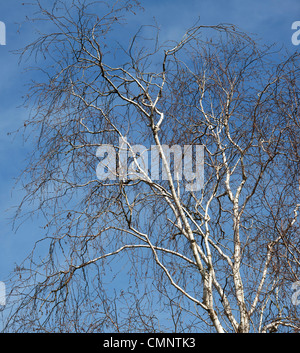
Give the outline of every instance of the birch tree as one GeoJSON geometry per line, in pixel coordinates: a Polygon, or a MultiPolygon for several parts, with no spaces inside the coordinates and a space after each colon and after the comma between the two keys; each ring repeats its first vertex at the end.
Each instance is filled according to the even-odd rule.
{"type": "Polygon", "coordinates": [[[43,214],[45,221],[44,229],[31,254],[16,268],[12,281],[11,303],[16,299],[4,330],[50,332],[276,332],[299,332],[299,308],[292,303],[292,284],[299,281],[299,79],[299,53],[288,56],[262,44],[232,25],[205,26],[198,23],[186,31],[181,40],[161,43],[159,27],[144,25],[127,36],[126,16],[131,17],[141,9],[136,1],[109,2],[59,1],[48,7],[38,0],[35,22],[41,20],[39,33],[36,40],[22,50],[21,57],[35,57],[39,72],[28,93],[26,103],[32,109],[24,128],[35,145],[30,162],[22,177],[26,195],[18,210],[16,221],[33,214],[43,214]],[[204,148],[204,183],[200,189],[191,187],[193,180],[179,169],[185,161],[184,146],[193,146],[191,175],[197,166],[197,145],[204,148]],[[142,154],[154,151],[159,158],[157,166],[143,164],[142,154]],[[96,174],[96,166],[110,177],[100,181],[96,174]],[[152,169],[160,167],[158,175],[160,180],[154,178],[152,169]],[[178,158],[175,146],[179,146],[183,154],[178,158]]]}

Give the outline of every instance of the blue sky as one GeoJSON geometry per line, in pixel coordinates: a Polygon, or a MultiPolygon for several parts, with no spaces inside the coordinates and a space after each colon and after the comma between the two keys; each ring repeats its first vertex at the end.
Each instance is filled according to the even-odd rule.
{"type": "MultiPolygon", "coordinates": [[[[24,72],[25,64],[18,65],[18,56],[12,52],[31,42],[35,36],[32,28],[23,23],[26,15],[30,15],[28,7],[22,5],[23,0],[12,0],[8,1],[0,0],[0,20],[6,24],[6,46],[0,46],[0,168],[0,215],[0,281],[5,281],[9,274],[14,268],[15,264],[20,264],[33,245],[34,241],[38,239],[41,231],[38,222],[29,220],[16,232],[12,231],[9,220],[13,215],[13,206],[17,206],[21,199],[23,192],[19,187],[12,191],[14,179],[18,177],[25,165],[26,154],[34,147],[29,143],[24,145],[21,136],[7,133],[14,131],[20,127],[28,115],[28,111],[24,108],[19,108],[27,89],[26,84],[30,78],[30,74],[24,72]]],[[[225,0],[150,0],[141,0],[144,11],[130,18],[132,27],[151,23],[154,16],[161,29],[161,36],[163,40],[174,39],[179,41],[186,29],[192,25],[200,18],[200,24],[213,25],[220,23],[231,23],[237,25],[242,30],[255,34],[265,43],[274,43],[285,46],[291,52],[300,48],[292,45],[291,40],[292,31],[291,26],[294,21],[300,21],[300,0],[225,0]]]]}

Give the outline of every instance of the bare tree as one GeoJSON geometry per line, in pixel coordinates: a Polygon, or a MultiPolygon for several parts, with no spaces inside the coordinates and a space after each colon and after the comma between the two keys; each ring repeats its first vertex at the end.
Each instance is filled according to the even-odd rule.
{"type": "MultiPolygon", "coordinates": [[[[24,129],[36,137],[36,148],[22,178],[26,194],[17,214],[17,220],[28,215],[22,211],[24,205],[32,204],[29,214],[40,212],[46,218],[45,231],[30,255],[18,268],[13,279],[13,294],[17,298],[14,309],[6,324],[6,331],[73,332],[270,332],[299,331],[298,307],[291,302],[292,283],[299,280],[299,90],[299,53],[286,57],[279,51],[259,44],[251,37],[231,25],[202,26],[198,24],[189,29],[180,41],[161,44],[157,26],[142,26],[127,43],[120,44],[126,30],[125,16],[139,10],[139,4],[133,1],[118,1],[113,6],[103,3],[75,0],[71,2],[57,1],[48,9],[37,1],[39,20],[47,21],[49,33],[40,33],[38,39],[22,51],[22,57],[35,55],[40,71],[28,94],[28,105],[33,109],[24,129]],[[177,177],[181,160],[170,159],[168,146],[204,146],[204,162],[205,178],[203,188],[186,187],[193,179],[177,177]],[[154,180],[151,168],[142,164],[141,151],[136,146],[156,147],[165,175],[164,180],[154,180]],[[98,147],[109,146],[114,158],[103,171],[112,177],[101,181],[96,175],[96,167],[107,154],[96,153],[98,147]],[[128,151],[132,174],[130,178],[124,174],[123,151],[128,151]]],[[[197,164],[197,153],[192,152],[193,160],[197,164]]]]}

